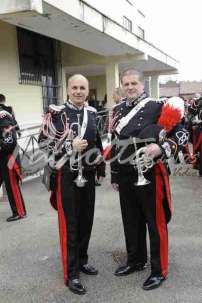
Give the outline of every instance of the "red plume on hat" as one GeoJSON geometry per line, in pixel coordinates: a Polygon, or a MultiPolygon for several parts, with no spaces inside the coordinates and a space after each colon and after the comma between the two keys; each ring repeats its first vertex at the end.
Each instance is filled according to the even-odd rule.
{"type": "Polygon", "coordinates": [[[168,99],[167,103],[163,105],[160,117],[159,116],[158,124],[161,126],[168,132],[171,130],[180,122],[184,115],[184,100],[179,97],[173,97],[168,99]]]}

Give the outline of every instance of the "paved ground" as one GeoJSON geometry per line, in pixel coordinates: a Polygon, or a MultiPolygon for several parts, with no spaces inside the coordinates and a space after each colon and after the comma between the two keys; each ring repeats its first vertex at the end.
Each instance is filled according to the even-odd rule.
{"type": "Polygon", "coordinates": [[[88,289],[88,293],[81,297],[70,293],[63,283],[58,240],[57,214],[50,206],[48,202],[48,194],[39,179],[32,181],[23,184],[23,191],[29,215],[27,219],[13,223],[4,222],[9,213],[7,202],[1,202],[0,207],[0,303],[64,303],[85,302],[102,303],[106,302],[127,303],[133,302],[166,303],[197,303],[202,302],[202,188],[202,179],[196,176],[173,176],[171,180],[175,212],[173,220],[169,226],[170,236],[170,271],[169,278],[161,288],[148,292],[142,290],[141,285],[149,273],[149,268],[143,272],[133,274],[127,277],[121,278],[114,277],[113,272],[117,266],[112,256],[115,251],[124,252],[124,242],[118,197],[112,190],[107,180],[97,190],[95,220],[89,252],[91,257],[91,263],[96,265],[99,269],[99,275],[95,277],[80,275],[88,289]]]}

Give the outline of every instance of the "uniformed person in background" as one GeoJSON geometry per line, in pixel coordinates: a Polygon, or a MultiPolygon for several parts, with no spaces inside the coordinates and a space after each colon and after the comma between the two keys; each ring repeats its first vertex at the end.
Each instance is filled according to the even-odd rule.
{"type": "Polygon", "coordinates": [[[200,94],[196,94],[196,96],[191,104],[188,109],[190,117],[191,125],[193,149],[194,163],[194,168],[198,169],[199,173],[199,176],[202,177],[202,97],[200,94]]]}
{"type": "Polygon", "coordinates": [[[160,286],[163,281],[167,278],[168,272],[168,239],[167,224],[171,218],[171,202],[167,168],[161,159],[165,159],[178,152],[179,148],[187,143],[187,132],[183,129],[179,123],[184,113],[183,101],[180,98],[176,109],[172,106],[166,105],[162,102],[158,102],[148,97],[144,90],[143,79],[142,75],[135,70],[129,69],[122,73],[121,78],[121,82],[124,93],[126,97],[122,103],[114,107],[111,124],[112,139],[111,182],[114,188],[119,190],[122,217],[124,229],[127,253],[127,262],[115,271],[115,276],[122,276],[127,275],[135,271],[144,269],[147,260],[146,247],[146,223],[149,231],[151,263],[151,274],[143,285],[143,290],[149,290],[160,286]],[[144,176],[150,183],[141,186],[142,178],[142,173],[146,164],[147,171],[144,176]],[[145,147],[142,151],[142,158],[139,149],[145,147]],[[151,169],[151,161],[155,162],[151,169]]]}
{"type": "Polygon", "coordinates": [[[48,151],[54,146],[56,174],[55,183],[52,187],[52,193],[51,200],[58,212],[59,230],[64,277],[64,281],[71,291],[77,294],[86,294],[86,289],[82,284],[79,278],[79,271],[89,275],[98,275],[98,270],[88,263],[88,249],[94,217],[95,195],[95,176],[96,166],[100,167],[99,172],[101,176],[105,176],[105,164],[102,159],[102,143],[96,125],[96,109],[84,104],[89,92],[89,86],[88,81],[83,75],[73,75],[68,82],[68,92],[69,100],[61,107],[52,107],[53,113],[48,113],[45,118],[43,130],[40,135],[39,141],[42,148],[48,146],[48,151]],[[77,155],[82,160],[75,163],[73,158],[77,159],[77,155]],[[60,150],[55,145],[56,142],[60,142],[58,146],[63,146],[60,150]],[[52,130],[48,131],[49,125],[53,125],[52,130]],[[49,118],[53,120],[48,125],[49,118]],[[45,143],[48,138],[48,145],[45,143]]]}
{"type": "Polygon", "coordinates": [[[6,99],[5,95],[1,94],[0,95],[0,110],[4,110],[8,112],[12,115],[15,126],[15,130],[20,138],[21,136],[20,128],[15,118],[15,116],[13,108],[10,106],[6,105],[6,99]]]}
{"type": "Polygon", "coordinates": [[[17,138],[15,128],[15,122],[11,114],[5,110],[1,110],[0,113],[0,187],[4,182],[7,193],[8,199],[12,212],[12,216],[8,217],[6,221],[10,222],[22,219],[26,217],[26,211],[24,201],[21,192],[19,184],[21,177],[19,163],[19,158],[14,158],[13,153],[17,145],[17,138]]]}

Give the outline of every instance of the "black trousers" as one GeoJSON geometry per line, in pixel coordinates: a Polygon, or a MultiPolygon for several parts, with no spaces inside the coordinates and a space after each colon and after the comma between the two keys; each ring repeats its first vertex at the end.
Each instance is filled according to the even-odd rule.
{"type": "Polygon", "coordinates": [[[144,176],[150,181],[150,184],[143,186],[135,186],[134,184],[137,180],[137,171],[134,170],[129,172],[123,166],[120,170],[120,181],[119,186],[121,210],[125,236],[128,259],[127,261],[130,266],[139,262],[144,263],[147,261],[146,239],[146,224],[147,224],[149,233],[150,245],[151,269],[152,274],[154,274],[166,276],[168,269],[168,237],[166,220],[164,208],[165,198],[164,186],[161,178],[154,168],[144,176]]]}
{"type": "Polygon", "coordinates": [[[65,283],[67,283],[68,279],[79,278],[79,266],[88,263],[88,255],[87,253],[93,224],[95,200],[95,171],[84,172],[84,177],[86,178],[87,182],[83,188],[77,187],[74,181],[77,175],[66,169],[63,169],[58,172],[56,183],[56,195],[58,212],[59,230],[61,249],[62,260],[63,266],[65,283]]]}
{"type": "Polygon", "coordinates": [[[144,215],[142,210],[138,206],[137,188],[133,185],[137,180],[137,175],[134,170],[134,172],[128,172],[128,170],[120,169],[119,188],[120,202],[122,218],[124,230],[126,246],[127,254],[127,264],[132,266],[138,263],[143,263],[144,265],[147,261],[146,231],[146,219],[144,215]]]}
{"type": "Polygon", "coordinates": [[[12,212],[13,215],[17,215],[22,216],[26,215],[26,211],[24,202],[22,194],[20,189],[19,182],[19,177],[14,168],[10,169],[8,168],[7,163],[8,162],[2,161],[0,165],[0,187],[4,181],[4,183],[6,188],[8,199],[12,212]]]}

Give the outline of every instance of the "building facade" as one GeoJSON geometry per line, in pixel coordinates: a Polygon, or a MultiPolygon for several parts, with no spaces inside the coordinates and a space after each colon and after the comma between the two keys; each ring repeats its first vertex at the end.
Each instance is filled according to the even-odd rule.
{"type": "Polygon", "coordinates": [[[0,59],[0,92],[6,95],[8,103],[14,107],[17,118],[21,124],[40,123],[42,115],[49,103],[61,104],[66,98],[66,85],[68,76],[74,73],[83,73],[90,81],[90,89],[95,92],[98,100],[103,100],[106,93],[109,108],[114,88],[119,86],[119,72],[126,68],[134,67],[144,74],[148,89],[155,98],[159,96],[158,76],[176,73],[178,64],[174,59],[147,41],[147,20],[143,13],[136,5],[136,1],[130,0],[104,1],[92,0],[24,0],[20,1],[6,0],[0,2],[0,34],[1,38],[0,59]]]}
{"type": "Polygon", "coordinates": [[[198,93],[202,95],[202,81],[182,81],[178,82],[174,81],[168,81],[168,82],[164,84],[160,84],[160,96],[170,97],[174,96],[178,96],[189,99],[194,97],[196,93],[198,93]]]}

